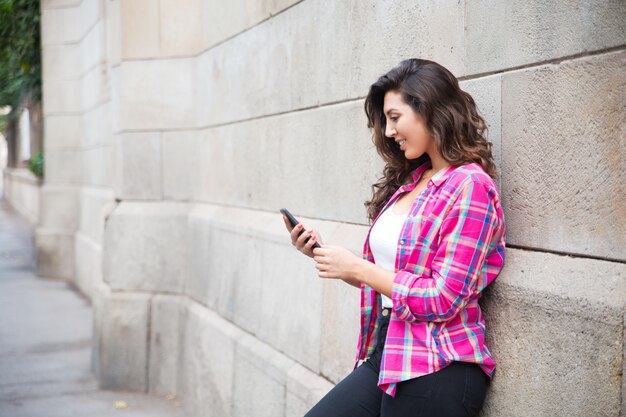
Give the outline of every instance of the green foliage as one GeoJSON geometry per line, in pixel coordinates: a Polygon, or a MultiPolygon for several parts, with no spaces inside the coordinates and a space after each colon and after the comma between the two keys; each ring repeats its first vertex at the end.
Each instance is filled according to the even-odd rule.
{"type": "Polygon", "coordinates": [[[7,117],[15,117],[15,110],[24,97],[29,95],[33,101],[41,101],[41,61],[39,0],[0,0],[0,107],[11,106],[12,111],[7,117]]]}
{"type": "Polygon", "coordinates": [[[42,151],[38,151],[29,161],[29,169],[32,173],[38,177],[42,178],[44,171],[44,159],[42,151]]]}

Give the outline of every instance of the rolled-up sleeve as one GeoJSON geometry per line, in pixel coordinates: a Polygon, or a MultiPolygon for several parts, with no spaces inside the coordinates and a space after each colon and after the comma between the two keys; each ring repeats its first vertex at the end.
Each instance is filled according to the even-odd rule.
{"type": "Polygon", "coordinates": [[[469,180],[462,187],[451,208],[441,223],[439,241],[431,267],[431,276],[415,275],[412,271],[400,270],[395,275],[392,290],[393,308],[398,318],[407,321],[426,321],[441,322],[451,320],[463,309],[469,300],[477,291],[477,282],[484,273],[485,259],[490,249],[494,235],[500,226],[500,220],[495,204],[495,191],[480,182],[469,180]]]}

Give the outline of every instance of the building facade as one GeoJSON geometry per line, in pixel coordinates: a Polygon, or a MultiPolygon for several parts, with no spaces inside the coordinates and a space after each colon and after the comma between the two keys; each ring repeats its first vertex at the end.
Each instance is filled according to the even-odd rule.
{"type": "Polygon", "coordinates": [[[405,57],[431,58],[447,67],[475,99],[488,124],[501,177],[499,181],[508,230],[506,267],[481,300],[487,320],[490,348],[499,364],[484,407],[483,416],[625,416],[623,383],[626,256],[625,160],[626,138],[626,3],[620,0],[598,2],[478,1],[404,2],[400,1],[242,0],[42,0],[43,95],[45,179],[41,188],[36,243],[39,274],[73,281],[92,301],[94,308],[93,367],[103,388],[178,395],[190,416],[300,416],[352,368],[358,334],[359,294],[353,287],[319,279],[312,263],[292,248],[278,210],[285,206],[319,231],[325,240],[360,253],[367,228],[364,205],[382,168],[368,133],[362,102],[370,84],[405,57]]]}

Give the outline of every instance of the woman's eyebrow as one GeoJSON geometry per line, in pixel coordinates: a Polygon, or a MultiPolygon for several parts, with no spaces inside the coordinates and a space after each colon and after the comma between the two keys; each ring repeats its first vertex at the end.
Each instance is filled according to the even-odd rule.
{"type": "Polygon", "coordinates": [[[386,114],[388,115],[393,111],[397,111],[397,109],[393,108],[389,108],[391,109],[387,110],[386,114]]]}

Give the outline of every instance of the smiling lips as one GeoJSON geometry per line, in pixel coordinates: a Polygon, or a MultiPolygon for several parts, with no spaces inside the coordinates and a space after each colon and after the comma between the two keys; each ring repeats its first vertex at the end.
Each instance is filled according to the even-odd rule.
{"type": "Polygon", "coordinates": [[[401,149],[403,146],[406,142],[406,140],[404,139],[401,140],[397,142],[399,145],[401,149]]]}

